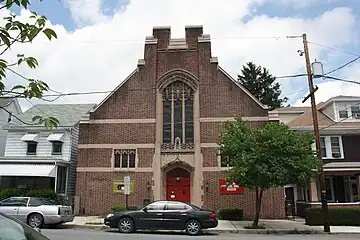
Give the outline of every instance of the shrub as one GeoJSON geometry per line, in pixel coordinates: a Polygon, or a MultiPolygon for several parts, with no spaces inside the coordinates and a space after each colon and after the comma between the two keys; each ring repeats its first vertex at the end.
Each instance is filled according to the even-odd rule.
{"type": "MultiPolygon", "coordinates": [[[[329,208],[329,219],[330,225],[345,226],[360,226],[360,208],[329,208]]],[[[306,224],[309,225],[316,226],[323,225],[324,220],[323,215],[322,208],[308,208],[306,209],[305,220],[306,224]]]]}
{"type": "Polygon", "coordinates": [[[52,200],[56,200],[58,199],[57,195],[53,190],[47,189],[38,189],[34,190],[24,189],[0,189],[0,200],[2,200],[11,197],[18,197],[22,196],[31,197],[39,197],[46,198],[52,200]]]}
{"type": "Polygon", "coordinates": [[[222,209],[218,211],[218,216],[220,220],[239,220],[237,221],[243,220],[243,211],[242,209],[234,208],[228,208],[226,209],[222,209]]]}
{"type": "Polygon", "coordinates": [[[53,190],[47,189],[36,189],[34,190],[29,190],[26,194],[26,196],[31,197],[39,197],[53,200],[57,200],[57,195],[53,190]]]}
{"type": "Polygon", "coordinates": [[[120,211],[133,210],[138,210],[138,207],[136,206],[128,206],[127,209],[125,205],[117,205],[115,206],[114,206],[110,209],[114,212],[120,211]]]}

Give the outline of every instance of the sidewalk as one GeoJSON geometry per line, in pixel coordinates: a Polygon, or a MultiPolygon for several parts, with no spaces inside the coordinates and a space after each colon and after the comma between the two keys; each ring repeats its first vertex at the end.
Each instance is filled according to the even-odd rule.
{"type": "MultiPolygon", "coordinates": [[[[261,219],[258,225],[264,226],[266,229],[247,229],[244,227],[252,225],[252,221],[235,221],[219,220],[219,224],[216,228],[204,230],[209,233],[231,233],[254,234],[325,234],[322,226],[311,226],[305,225],[303,221],[279,220],[271,220],[261,219]]],[[[86,216],[88,217],[76,216],[73,222],[65,223],[64,226],[68,227],[79,228],[104,229],[109,228],[103,224],[103,218],[96,216],[86,216]]],[[[331,234],[360,234],[360,227],[336,226],[331,226],[331,234]]]]}

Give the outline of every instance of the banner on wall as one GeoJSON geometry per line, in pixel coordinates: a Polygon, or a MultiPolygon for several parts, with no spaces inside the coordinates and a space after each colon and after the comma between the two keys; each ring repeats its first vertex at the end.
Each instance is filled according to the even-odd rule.
{"type": "MultiPolygon", "coordinates": [[[[119,193],[124,194],[125,186],[125,184],[123,180],[113,180],[113,193],[119,193]]],[[[134,181],[130,181],[130,193],[131,195],[134,191],[134,181]]]]}
{"type": "Polygon", "coordinates": [[[236,184],[237,183],[227,181],[226,179],[221,179],[219,180],[220,190],[220,194],[239,194],[244,193],[245,189],[236,184]]]}

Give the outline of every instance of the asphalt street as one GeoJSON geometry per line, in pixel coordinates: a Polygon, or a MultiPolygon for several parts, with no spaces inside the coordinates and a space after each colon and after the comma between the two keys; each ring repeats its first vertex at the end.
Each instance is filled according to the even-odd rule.
{"type": "Polygon", "coordinates": [[[43,229],[42,232],[45,236],[49,237],[52,240],[68,240],[72,239],[91,240],[120,240],[118,239],[127,240],[169,240],[167,239],[176,240],[192,239],[221,240],[236,240],[240,239],[245,240],[270,240],[274,239],[279,240],[326,240],[339,239],[346,240],[359,239],[360,235],[290,235],[253,235],[227,234],[211,235],[197,236],[196,238],[188,236],[184,234],[175,233],[169,234],[149,233],[121,234],[114,231],[101,231],[97,230],[77,229],[43,229]]]}

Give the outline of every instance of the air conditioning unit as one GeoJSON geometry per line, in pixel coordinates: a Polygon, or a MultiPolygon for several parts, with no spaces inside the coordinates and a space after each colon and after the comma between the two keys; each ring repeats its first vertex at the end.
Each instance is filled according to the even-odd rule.
{"type": "Polygon", "coordinates": [[[332,153],[333,158],[340,158],[341,157],[341,153],[332,153]]]}
{"type": "Polygon", "coordinates": [[[356,119],[360,119],[360,113],[356,113],[355,115],[354,113],[354,118],[356,119]]]}

